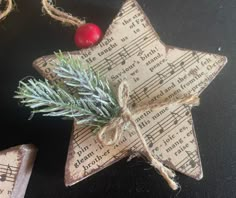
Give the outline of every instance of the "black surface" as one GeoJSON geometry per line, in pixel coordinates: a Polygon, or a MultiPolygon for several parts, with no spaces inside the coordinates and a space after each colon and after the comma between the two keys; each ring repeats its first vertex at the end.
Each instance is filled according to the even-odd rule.
{"type": "MultiPolygon", "coordinates": [[[[128,163],[124,160],[69,188],[64,187],[64,169],[72,122],[36,116],[31,121],[27,120],[30,115],[29,110],[19,107],[16,100],[12,99],[14,91],[18,85],[18,81],[27,75],[32,75],[40,79],[39,75],[31,66],[34,59],[58,50],[75,50],[73,39],[74,29],[63,26],[46,16],[42,16],[40,1],[30,0],[16,0],[17,8],[4,22],[0,23],[0,67],[1,71],[0,82],[0,110],[1,116],[0,123],[1,128],[0,149],[5,149],[11,146],[26,143],[34,143],[39,150],[25,198],[70,198],[87,197],[138,197],[163,198],[168,197],[195,198],[229,198],[236,197],[236,97],[236,82],[235,78],[236,72],[236,0],[184,0],[180,1],[166,0],[139,0],[139,2],[164,42],[171,45],[226,55],[230,61],[219,75],[204,92],[201,96],[201,105],[193,110],[193,116],[200,149],[204,173],[204,178],[199,182],[178,173],[178,179],[182,186],[181,193],[171,191],[163,179],[141,159],[136,159],[128,163]],[[222,49],[219,53],[218,47],[222,49]]],[[[111,1],[103,0],[63,0],[57,1],[58,5],[78,16],[86,16],[87,20],[97,24],[105,30],[121,6],[122,0],[111,1]]]]}

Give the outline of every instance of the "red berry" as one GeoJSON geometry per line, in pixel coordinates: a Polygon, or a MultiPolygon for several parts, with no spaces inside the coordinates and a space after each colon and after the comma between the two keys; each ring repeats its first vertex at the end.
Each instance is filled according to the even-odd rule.
{"type": "Polygon", "coordinates": [[[87,48],[98,43],[100,40],[102,36],[102,32],[100,28],[96,25],[91,23],[87,23],[77,28],[74,38],[75,44],[80,48],[87,48]]]}

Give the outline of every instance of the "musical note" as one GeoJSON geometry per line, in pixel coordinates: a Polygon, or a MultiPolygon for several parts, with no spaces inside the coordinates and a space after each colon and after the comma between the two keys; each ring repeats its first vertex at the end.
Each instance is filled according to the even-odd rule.
{"type": "Polygon", "coordinates": [[[164,131],[164,129],[160,123],[156,123],[159,125],[160,129],[159,131],[161,135],[164,131]]]}
{"type": "Polygon", "coordinates": [[[122,47],[123,51],[118,53],[118,54],[121,58],[122,60],[121,64],[124,65],[126,62],[126,60],[129,56],[130,58],[130,56],[127,50],[125,50],[127,49],[123,47],[123,49],[122,47]]]}
{"type": "Polygon", "coordinates": [[[172,76],[175,72],[175,67],[173,63],[167,63],[168,65],[171,69],[170,73],[172,76]]]}
{"type": "Polygon", "coordinates": [[[185,114],[187,117],[190,113],[190,109],[189,106],[188,106],[184,104],[184,106],[186,110],[185,114]]]}
{"type": "Polygon", "coordinates": [[[114,65],[114,62],[110,59],[106,58],[104,59],[108,66],[107,69],[109,72],[111,70],[113,65],[114,65]]]}
{"type": "Polygon", "coordinates": [[[178,119],[176,118],[180,118],[181,120],[182,116],[181,116],[177,113],[171,112],[171,114],[174,119],[174,123],[175,125],[178,124],[178,119]]]}
{"type": "Polygon", "coordinates": [[[118,15],[120,18],[123,14],[123,12],[120,12],[118,15]]]}
{"type": "Polygon", "coordinates": [[[148,37],[146,35],[143,39],[144,41],[148,39],[148,37]]]}
{"type": "Polygon", "coordinates": [[[8,177],[12,175],[12,170],[9,165],[9,163],[6,170],[6,172],[0,175],[0,180],[1,182],[5,182],[7,178],[8,177]]]}
{"type": "Polygon", "coordinates": [[[147,97],[149,98],[148,92],[147,94],[148,88],[146,87],[144,87],[143,91],[146,96],[147,97]]]}
{"type": "Polygon", "coordinates": [[[180,65],[184,72],[185,71],[186,71],[184,67],[185,62],[183,60],[180,64],[180,65]]]}
{"type": "Polygon", "coordinates": [[[199,56],[195,50],[194,52],[193,50],[192,55],[197,62],[199,63],[200,59],[199,56]]]}
{"type": "Polygon", "coordinates": [[[148,145],[150,149],[151,148],[153,147],[153,139],[154,141],[153,135],[152,137],[149,133],[147,136],[146,134],[147,139],[150,141],[148,145]]]}
{"type": "Polygon", "coordinates": [[[192,158],[194,157],[193,153],[189,151],[185,151],[186,153],[189,157],[190,159],[189,164],[193,169],[196,165],[196,163],[194,159],[192,158]]]}
{"type": "Polygon", "coordinates": [[[144,52],[143,48],[142,50],[138,43],[136,45],[138,49],[138,51],[137,56],[141,56],[144,52]]]}
{"type": "Polygon", "coordinates": [[[160,78],[159,84],[162,84],[164,81],[165,75],[158,73],[155,74],[159,77],[159,80],[160,78]]]}

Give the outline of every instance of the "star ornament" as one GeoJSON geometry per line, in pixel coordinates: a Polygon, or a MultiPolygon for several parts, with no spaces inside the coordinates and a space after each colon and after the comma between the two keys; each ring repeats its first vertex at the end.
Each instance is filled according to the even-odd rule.
{"type": "MultiPolygon", "coordinates": [[[[127,0],[124,4],[108,29],[103,39],[98,45],[91,48],[78,51],[70,52],[73,56],[78,56],[94,68],[94,70],[107,78],[115,88],[116,88],[125,77],[130,85],[130,99],[128,103],[131,108],[138,105],[145,104],[149,104],[153,102],[170,100],[185,97],[192,95],[198,96],[205,89],[221,70],[227,62],[227,58],[223,56],[190,50],[167,46],[162,42],[139,5],[135,0],[127,0]]],[[[166,166],[193,178],[199,180],[203,177],[202,167],[191,112],[191,106],[182,105],[172,105],[155,110],[148,110],[138,115],[135,115],[135,121],[142,133],[154,157],[160,161],[166,166]]],[[[142,144],[134,130],[130,128],[125,132],[119,143],[113,146],[104,146],[97,141],[97,137],[92,134],[89,128],[74,124],[74,128],[71,137],[65,171],[65,185],[70,186],[113,164],[123,158],[133,153],[141,153],[145,155],[142,144]]],[[[53,71],[53,64],[50,63],[56,59],[54,55],[50,55],[36,59],[33,65],[43,76],[51,81],[57,82],[61,80],[57,76],[53,71]]]]}

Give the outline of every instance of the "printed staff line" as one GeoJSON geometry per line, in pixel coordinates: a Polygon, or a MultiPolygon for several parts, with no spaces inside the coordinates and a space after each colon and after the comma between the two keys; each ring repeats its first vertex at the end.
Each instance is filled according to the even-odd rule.
{"type": "MultiPolygon", "coordinates": [[[[133,102],[132,100],[127,104],[132,105],[134,103],[138,102],[136,101],[140,102],[146,98],[147,97],[146,95],[148,94],[147,91],[151,91],[153,92],[149,93],[151,95],[156,92],[156,90],[160,89],[160,88],[166,84],[166,83],[171,82],[171,80],[175,77],[179,75],[179,73],[180,73],[182,72],[177,73],[176,71],[175,75],[171,75],[172,77],[174,77],[169,79],[164,81],[165,82],[158,86],[155,86],[155,85],[157,81],[152,82],[154,83],[148,83],[152,85],[148,85],[148,87],[152,87],[148,89],[145,93],[143,92],[142,91],[140,95],[136,94],[138,93],[134,91],[132,91],[131,96],[131,98],[133,94],[134,95],[133,98],[133,102]]],[[[194,63],[185,68],[186,70],[194,64],[194,63]]],[[[147,85],[145,85],[141,88],[145,89],[146,86],[147,88],[147,85]]],[[[202,59],[204,57],[203,55],[202,59]]]]}
{"type": "Polygon", "coordinates": [[[18,167],[12,166],[10,165],[0,164],[0,168],[3,167],[9,167],[13,170],[14,169],[18,170],[18,167]]]}
{"type": "Polygon", "coordinates": [[[124,59],[119,55],[123,53],[125,48],[127,54],[126,56],[126,60],[134,55],[140,50],[138,47],[138,45],[142,45],[143,48],[146,47],[156,39],[155,35],[150,31],[147,31],[147,34],[136,37],[135,39],[128,44],[125,45],[114,52],[108,57],[110,58],[105,58],[100,61],[100,63],[93,66],[94,69],[101,74],[103,73],[103,75],[107,73],[108,72],[107,67],[109,67],[111,63],[107,63],[107,59],[108,60],[115,66],[112,66],[112,70],[114,68],[124,61],[124,59]]]}
{"type": "Polygon", "coordinates": [[[161,120],[157,122],[156,123],[156,124],[151,127],[147,130],[147,133],[152,133],[149,131],[157,130],[157,128],[163,129],[167,126],[168,126],[170,122],[168,121],[170,120],[169,117],[172,118],[174,117],[170,114],[172,113],[177,114],[181,113],[179,112],[185,109],[185,106],[183,109],[181,104],[179,107],[174,110],[176,112],[171,111],[168,115],[161,120]],[[179,110],[178,112],[176,111],[179,110]]]}
{"type": "MultiPolygon", "coordinates": [[[[130,2],[125,2],[122,6],[121,12],[125,12],[130,8],[132,4],[135,4],[133,2],[129,1],[130,2]]],[[[119,13],[118,14],[119,16],[119,13]]]]}
{"type": "Polygon", "coordinates": [[[125,14],[131,10],[136,10],[136,4],[133,2],[127,2],[127,3],[123,5],[121,11],[117,14],[117,18],[113,21],[118,21],[122,19],[122,18],[127,15],[124,15],[125,12],[125,14]]]}
{"type": "Polygon", "coordinates": [[[7,173],[11,175],[16,175],[18,171],[15,171],[7,169],[2,169],[1,168],[0,173],[5,173],[9,172],[11,173],[7,173]]]}
{"type": "MultiPolygon", "coordinates": [[[[82,140],[84,141],[79,142],[77,141],[75,146],[82,144],[82,143],[92,137],[91,133],[90,136],[86,139],[82,140]]],[[[180,111],[181,111],[186,108],[179,109],[181,108],[181,106],[177,108],[173,111],[172,112],[176,113],[180,112],[176,110],[180,109],[180,111]]],[[[166,119],[170,119],[168,117],[171,115],[167,115],[165,119],[164,117],[163,120],[166,119]]],[[[149,133],[150,134],[149,130],[148,130],[143,134],[145,134],[149,133]]]]}
{"type": "MultiPolygon", "coordinates": [[[[163,136],[159,138],[156,142],[164,136],[166,136],[166,134],[169,134],[165,132],[168,131],[172,126],[176,126],[176,124],[171,124],[177,119],[167,119],[169,120],[165,121],[167,123],[165,127],[160,127],[161,128],[158,130],[156,129],[160,128],[159,127],[159,124],[158,123],[154,125],[154,127],[151,127],[153,128],[147,130],[146,132],[145,130],[145,134],[147,134],[147,136],[152,136],[154,140],[156,138],[157,138],[163,134],[163,136]],[[160,131],[159,133],[160,129],[164,129],[163,130],[163,131],[161,134],[160,131]],[[153,134],[155,135],[150,135],[153,134]],[[158,126],[158,127],[157,127],[155,126],[158,126]],[[158,132],[155,132],[157,131],[158,131],[158,132]]],[[[181,121],[182,118],[184,118],[184,116],[181,116],[181,119],[178,119],[177,125],[179,121],[181,121]]],[[[178,113],[179,115],[183,114],[179,112],[183,110],[182,108],[178,113]]],[[[145,136],[145,141],[146,139],[148,140],[150,139],[146,137],[145,136]]],[[[160,125],[162,126],[161,122],[160,125]]],[[[185,112],[186,111],[182,112],[185,113],[185,112]]],[[[169,117],[168,115],[167,117],[169,117]]]]}
{"type": "Polygon", "coordinates": [[[0,181],[0,185],[2,182],[6,182],[13,183],[14,185],[15,181],[13,180],[12,180],[7,179],[3,181],[0,181]]]}
{"type": "MultiPolygon", "coordinates": [[[[150,83],[143,85],[140,89],[140,93],[143,95],[138,95],[137,91],[133,90],[131,94],[131,95],[136,93],[137,96],[140,100],[141,101],[147,97],[146,94],[147,94],[151,91],[150,95],[154,93],[157,89],[159,89],[164,85],[174,78],[175,77],[179,75],[181,72],[182,68],[181,66],[179,67],[178,68],[173,75],[170,75],[164,79],[163,80],[164,83],[160,84],[160,86],[155,86],[160,80],[161,79],[155,80],[154,80],[150,83]],[[148,86],[149,87],[145,94],[141,89],[143,89],[148,86]],[[154,90],[154,91],[151,90],[155,89],[154,90]],[[170,78],[171,77],[173,78],[170,78]],[[167,80],[168,79],[170,80],[167,80]]],[[[186,70],[190,67],[195,63],[194,59],[193,59],[189,61],[184,68],[186,70]],[[189,64],[191,62],[192,64],[189,64]],[[187,65],[188,63],[189,65],[187,65]]],[[[205,55],[203,54],[201,58],[202,58],[207,55],[205,55]]],[[[154,74],[153,77],[157,75],[155,74],[154,74]]]]}
{"type": "MultiPolygon", "coordinates": [[[[168,134],[171,130],[169,132],[165,133],[165,131],[168,131],[172,126],[176,126],[176,124],[170,124],[176,120],[171,120],[168,124],[163,133],[158,132],[160,133],[155,133],[156,130],[152,130],[152,132],[148,134],[150,135],[151,134],[153,134],[151,133],[157,134],[153,136],[154,139],[158,138],[160,139],[157,139],[155,143],[162,139],[162,138],[168,134]],[[160,136],[162,137],[159,137],[160,136]]],[[[179,122],[182,123],[181,119],[185,117],[183,116],[182,118],[178,119],[178,124],[179,122]]],[[[187,118],[183,120],[189,119],[187,118]]],[[[148,139],[147,137],[146,139],[148,139]]],[[[154,142],[153,143],[154,145],[154,142]]]]}
{"type": "MultiPolygon", "coordinates": [[[[178,70],[178,72],[180,67],[182,70],[183,66],[182,67],[179,63],[188,61],[189,60],[193,61],[191,59],[192,57],[192,55],[188,52],[186,53],[182,56],[181,55],[180,60],[178,60],[175,64],[175,66],[169,67],[171,66],[165,67],[161,70],[155,73],[152,77],[147,80],[146,82],[151,81],[153,81],[154,78],[155,80],[157,75],[156,73],[161,73],[162,75],[166,75],[166,73],[168,74],[173,70],[173,67],[175,71],[178,70]],[[171,67],[172,69],[170,69],[171,67]]],[[[137,92],[143,88],[142,86],[141,88],[142,84],[139,85],[139,86],[134,89],[137,92]]],[[[173,63],[174,62],[170,63],[173,64],[173,63]]],[[[190,62],[190,61],[189,62],[187,64],[190,62]]]]}
{"type": "MultiPolygon", "coordinates": [[[[111,61],[116,66],[123,62],[124,60],[121,56],[120,54],[124,53],[124,48],[126,51],[126,61],[129,57],[130,58],[140,50],[139,45],[142,45],[142,47],[147,46],[151,43],[156,39],[155,35],[149,30],[142,34],[142,35],[137,37],[133,40],[127,44],[117,50],[110,55],[109,58],[105,58],[100,61],[100,63],[93,66],[94,69],[98,70],[99,73],[101,73],[105,71],[107,71],[108,70],[103,68],[107,68],[108,65],[109,67],[109,63],[107,63],[107,60],[111,61]]],[[[112,68],[114,68],[113,66],[112,68]]]]}
{"type": "MultiPolygon", "coordinates": [[[[6,176],[6,178],[4,181],[8,180],[6,179],[10,180],[12,179],[14,181],[16,175],[12,175],[14,176],[6,176]]],[[[0,172],[0,173],[4,173],[5,172],[0,172]]],[[[1,184],[1,179],[0,182],[1,184]]],[[[0,174],[0,176],[1,176],[1,175],[0,174]]]]}
{"type": "MultiPolygon", "coordinates": [[[[181,62],[185,62],[187,58],[188,60],[190,56],[191,57],[192,57],[191,52],[187,51],[187,52],[180,56],[171,63],[168,63],[173,65],[175,65],[171,67],[173,68],[174,66],[175,70],[178,64],[179,66],[181,62]]],[[[166,70],[168,70],[167,74],[168,72],[169,74],[169,67],[164,67],[163,69],[158,72],[162,72],[162,73],[166,70]]],[[[137,88],[136,86],[136,89],[140,87],[140,84],[137,88]]],[[[153,77],[154,76],[155,78],[155,75],[151,76],[153,77]]]]}
{"type": "Polygon", "coordinates": [[[78,144],[82,144],[83,142],[87,140],[93,136],[95,136],[95,135],[91,133],[91,129],[89,126],[87,131],[86,129],[86,134],[84,134],[81,132],[79,130],[79,133],[81,133],[81,136],[77,136],[80,138],[78,139],[77,140],[73,138],[73,140],[78,146],[78,144]]]}
{"type": "Polygon", "coordinates": [[[192,174],[192,172],[194,172],[197,168],[201,167],[197,164],[189,173],[186,174],[192,174]]]}
{"type": "Polygon", "coordinates": [[[82,127],[82,129],[80,130],[75,130],[78,132],[72,135],[74,136],[73,139],[74,140],[79,141],[89,134],[91,133],[91,127],[82,127]],[[78,139],[79,138],[81,139],[78,139]]]}
{"type": "MultiPolygon", "coordinates": [[[[188,120],[186,119],[188,118],[184,119],[177,124],[176,125],[172,125],[166,130],[170,130],[168,132],[164,134],[161,138],[159,138],[159,140],[158,140],[154,142],[153,143],[154,146],[162,137],[166,136],[169,132],[170,132],[176,128],[185,121],[188,120]]],[[[149,135],[153,136],[154,140],[156,138],[155,136],[155,132],[154,135],[150,134],[151,133],[147,134],[147,132],[146,132],[142,134],[146,135],[144,136],[149,135]]],[[[144,147],[142,145],[139,146],[144,147]]],[[[140,148],[138,147],[138,149],[142,149],[140,148]]],[[[147,142],[149,141],[144,140],[147,142]]],[[[158,137],[158,135],[156,136],[158,137]]]]}
{"type": "MultiPolygon", "coordinates": [[[[170,133],[170,132],[176,128],[181,124],[187,120],[189,118],[186,118],[182,120],[178,120],[180,121],[177,126],[177,124],[175,125],[171,125],[167,130],[169,131],[167,132],[160,137],[160,138],[156,140],[156,139],[158,136],[158,134],[156,138],[154,134],[153,137],[153,139],[156,141],[152,141],[153,145],[157,144],[157,142],[158,142],[164,137],[170,133]]],[[[146,137],[145,141],[147,139],[146,137]]],[[[146,142],[148,142],[147,140],[146,142]]]]}
{"type": "MultiPolygon", "coordinates": [[[[1,168],[0,169],[0,173],[7,173],[5,172],[9,171],[9,169],[1,168]]],[[[17,174],[18,170],[10,170],[11,174],[14,174],[12,175],[17,174]]]]}
{"type": "MultiPolygon", "coordinates": [[[[191,53],[189,56],[188,52],[183,55],[184,56],[179,57],[180,59],[176,64],[176,66],[172,66],[176,68],[175,69],[177,68],[177,64],[180,65],[177,63],[183,62],[183,60],[187,61],[184,59],[189,58],[190,55],[191,57],[191,53]],[[187,56],[186,58],[185,56],[186,54],[187,56]]],[[[153,79],[156,79],[156,75],[157,71],[153,76],[146,81],[144,82],[153,81],[153,79]]],[[[163,69],[158,72],[164,73],[163,72],[163,71],[168,70],[167,74],[168,73],[171,73],[169,71],[169,67],[164,67],[163,69]]],[[[140,87],[143,85],[141,84],[138,86],[133,90],[131,91],[136,91],[136,92],[144,87],[140,87]]],[[[173,64],[172,62],[171,64],[173,64]]]]}
{"type": "MultiPolygon", "coordinates": [[[[122,49],[134,45],[138,42],[141,42],[139,41],[144,39],[142,38],[146,38],[145,37],[153,34],[153,31],[149,29],[150,30],[148,30],[141,35],[140,35],[136,37],[127,44],[113,52],[113,53],[110,54],[109,59],[112,59],[117,56],[119,52],[122,52],[122,49]]],[[[104,62],[107,62],[103,59],[101,60],[95,64],[93,66],[94,69],[99,71],[99,67],[103,67],[104,66],[104,62]]]]}
{"type": "Polygon", "coordinates": [[[116,22],[121,20],[128,15],[132,13],[136,10],[137,10],[135,6],[133,8],[132,6],[133,2],[130,6],[131,7],[126,6],[128,7],[125,11],[124,9],[119,12],[118,14],[118,18],[115,19],[117,20],[113,20],[116,22]],[[121,14],[123,15],[120,15],[121,14]]]}
{"type": "MultiPolygon", "coordinates": [[[[104,75],[111,71],[113,69],[121,65],[124,60],[120,57],[117,58],[119,58],[117,62],[113,62],[114,64],[114,65],[109,72],[107,68],[102,68],[100,72],[98,72],[102,75],[104,75]]],[[[142,45],[142,49],[143,49],[147,47],[153,43],[156,39],[155,36],[153,36],[149,37],[149,38],[145,40],[145,44],[142,45]]],[[[132,58],[134,54],[135,55],[138,51],[139,52],[138,46],[137,48],[133,48],[135,49],[130,52],[127,53],[129,53],[129,57],[126,57],[126,61],[125,59],[126,62],[128,58],[132,58]]],[[[109,65],[108,66],[109,68],[109,65]]]]}
{"type": "MultiPolygon", "coordinates": [[[[136,149],[139,150],[141,149],[139,148],[140,146],[143,147],[141,141],[140,143],[139,138],[135,138],[131,143],[120,150],[117,154],[122,153],[124,153],[125,149],[126,151],[128,147],[132,147],[131,148],[135,146],[136,146],[136,149]]],[[[110,158],[110,159],[105,162],[106,163],[113,159],[113,157],[110,158]]],[[[178,126],[180,126],[178,125],[182,123],[179,123],[179,124],[175,126],[172,130],[176,128],[178,126]]],[[[144,132],[143,134],[145,137],[146,133],[146,132],[144,132]]]]}
{"type": "MultiPolygon", "coordinates": [[[[176,167],[179,168],[184,165],[189,161],[189,157],[186,153],[186,157],[181,160],[181,161],[176,164],[176,167]],[[186,160],[186,161],[185,162],[185,160],[186,160]]],[[[192,152],[195,157],[197,154],[197,151],[195,150],[193,151],[192,152]],[[196,154],[194,154],[195,152],[196,154]]]]}
{"type": "MultiPolygon", "coordinates": [[[[76,145],[77,144],[82,144],[83,143],[93,136],[91,133],[88,137],[89,138],[87,138],[80,142],[77,141],[76,145]]],[[[181,111],[185,109],[184,107],[183,109],[179,110],[181,111]]],[[[176,109],[176,110],[180,108],[181,106],[176,109]]],[[[170,115],[167,115],[168,118],[170,115]]],[[[148,133],[149,129],[148,130],[146,133],[148,133]]],[[[175,113],[176,113],[176,112],[175,111],[175,113]]],[[[178,114],[179,114],[179,113],[178,112],[178,114]]],[[[171,117],[172,117],[172,116],[171,115],[171,117]]],[[[174,120],[174,119],[173,118],[173,120],[174,120]]]]}
{"type": "Polygon", "coordinates": [[[194,154],[193,155],[192,159],[190,159],[188,155],[187,155],[186,159],[187,157],[187,159],[184,163],[177,167],[179,168],[179,169],[185,170],[185,173],[187,173],[187,171],[191,169],[191,165],[189,164],[191,160],[195,160],[194,161],[194,163],[196,159],[197,160],[199,158],[197,154],[198,153],[194,154]],[[185,168],[183,169],[181,167],[181,166],[185,166],[185,168]],[[185,169],[189,168],[188,169],[188,170],[185,169]],[[190,165],[190,169],[189,167],[190,165]]]}

